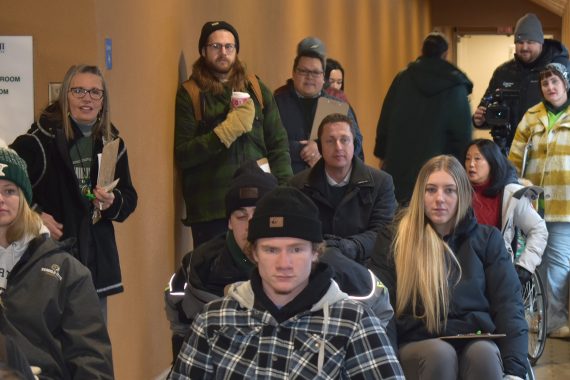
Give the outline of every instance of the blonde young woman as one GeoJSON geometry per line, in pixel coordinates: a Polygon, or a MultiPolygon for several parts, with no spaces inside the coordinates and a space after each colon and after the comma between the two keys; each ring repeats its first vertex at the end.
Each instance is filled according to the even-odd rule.
{"type": "Polygon", "coordinates": [[[399,349],[400,361],[407,379],[481,379],[524,378],[526,374],[527,326],[524,319],[521,286],[500,232],[494,228],[477,224],[471,209],[472,189],[463,166],[454,157],[442,155],[432,158],[420,170],[408,209],[403,210],[397,223],[393,227],[380,230],[370,267],[388,288],[395,313],[393,328],[389,332],[393,342],[399,349]],[[484,338],[489,333],[507,335],[499,339],[484,338]],[[438,339],[459,334],[466,334],[458,339],[438,339]]]}
{"type": "Polygon", "coordinates": [[[0,147],[0,293],[4,310],[0,322],[0,331],[12,340],[24,354],[30,364],[41,369],[40,379],[113,379],[111,345],[89,270],[66,252],[68,247],[51,239],[42,223],[39,214],[31,210],[29,204],[32,200],[32,187],[26,172],[26,164],[14,151],[0,147]]]}

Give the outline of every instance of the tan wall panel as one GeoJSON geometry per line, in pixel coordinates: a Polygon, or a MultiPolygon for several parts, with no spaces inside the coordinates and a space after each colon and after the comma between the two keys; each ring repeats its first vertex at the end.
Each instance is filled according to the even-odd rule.
{"type": "Polygon", "coordinates": [[[346,69],[346,92],[356,112],[363,135],[366,160],[373,165],[377,165],[373,153],[376,126],[383,98],[395,74],[419,55],[423,38],[429,30],[429,2],[418,0],[395,1],[361,0],[356,1],[340,0],[278,0],[270,1],[244,0],[238,1],[208,1],[209,7],[196,7],[202,1],[184,2],[183,13],[188,16],[183,29],[186,34],[183,49],[189,67],[198,57],[197,42],[202,24],[207,20],[225,20],[235,26],[240,36],[240,57],[272,90],[282,85],[290,76],[297,43],[306,36],[313,35],[321,38],[327,47],[328,55],[340,61],[346,69]]]}
{"type": "Polygon", "coordinates": [[[33,39],[34,53],[34,111],[36,115],[47,105],[48,97],[48,82],[60,82],[70,65],[74,63],[95,63],[97,58],[96,49],[95,20],[93,16],[95,0],[82,0],[80,6],[81,11],[75,13],[73,17],[65,17],[70,10],[78,7],[77,1],[69,0],[64,0],[48,3],[44,6],[38,7],[38,2],[33,0],[0,0],[0,35],[31,35],[33,39]]]}
{"type": "Polygon", "coordinates": [[[0,6],[9,3],[9,12],[0,12],[0,34],[31,34],[35,36],[36,109],[42,108],[47,98],[47,82],[60,80],[70,64],[80,62],[104,63],[104,38],[111,37],[113,44],[113,69],[105,72],[110,88],[112,118],[127,143],[133,180],[139,193],[139,205],[135,213],[123,224],[117,224],[117,234],[126,292],[109,299],[109,327],[112,338],[117,379],[151,379],[170,364],[170,336],[163,310],[162,290],[174,267],[174,255],[185,252],[183,238],[189,231],[181,228],[179,190],[174,186],[175,172],[172,162],[174,111],[174,97],[177,86],[180,58],[184,59],[182,66],[188,70],[198,55],[197,42],[202,24],[208,20],[225,19],[238,29],[241,42],[240,56],[273,90],[289,77],[297,42],[307,35],[317,35],[327,44],[329,55],[341,61],[347,72],[347,93],[357,113],[365,139],[367,161],[376,165],[372,154],[376,124],[384,95],[395,74],[418,55],[423,37],[429,30],[429,2],[418,0],[276,0],[272,1],[256,0],[171,0],[164,2],[148,0],[106,0],[73,2],[68,0],[52,3],[0,0],[0,6]],[[52,27],[48,20],[55,20],[57,26],[52,27]]]}
{"type": "Polygon", "coordinates": [[[105,37],[111,37],[113,44],[113,69],[106,72],[112,96],[113,120],[120,129],[128,145],[132,176],[139,195],[139,203],[135,213],[124,225],[116,225],[126,292],[110,298],[110,331],[112,339],[117,379],[148,379],[158,374],[170,361],[170,336],[163,309],[163,289],[174,267],[174,228],[176,224],[174,212],[173,155],[174,97],[178,82],[178,57],[181,43],[179,30],[182,20],[179,11],[182,1],[126,0],[122,1],[98,0],[96,10],[99,50],[102,63],[105,37]]]}

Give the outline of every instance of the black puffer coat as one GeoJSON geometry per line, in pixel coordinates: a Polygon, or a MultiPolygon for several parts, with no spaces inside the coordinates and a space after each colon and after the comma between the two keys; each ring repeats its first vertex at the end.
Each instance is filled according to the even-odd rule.
{"type": "MultiPolygon", "coordinates": [[[[506,250],[502,236],[496,228],[478,224],[471,211],[469,216],[461,222],[454,232],[445,239],[461,265],[462,275],[458,284],[451,289],[449,310],[446,329],[439,334],[429,333],[420,319],[414,318],[411,309],[396,319],[397,340],[399,344],[450,335],[474,333],[478,331],[493,333],[505,333],[507,337],[495,340],[500,350],[505,373],[515,375],[524,378],[526,373],[527,338],[528,326],[525,319],[522,301],[521,286],[510,257],[506,250]]],[[[397,281],[392,249],[393,230],[389,227],[379,230],[378,238],[370,264],[370,268],[388,288],[392,305],[395,310],[396,300],[396,285],[397,281]]],[[[390,338],[394,341],[394,333],[392,329],[390,338]]]]}

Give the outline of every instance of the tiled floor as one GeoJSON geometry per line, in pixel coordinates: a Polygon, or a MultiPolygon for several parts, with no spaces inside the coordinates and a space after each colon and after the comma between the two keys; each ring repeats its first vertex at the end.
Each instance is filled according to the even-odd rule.
{"type": "Polygon", "coordinates": [[[556,379],[570,379],[570,340],[554,339],[549,338],[547,341],[544,353],[537,363],[534,368],[535,377],[539,380],[556,379]]]}

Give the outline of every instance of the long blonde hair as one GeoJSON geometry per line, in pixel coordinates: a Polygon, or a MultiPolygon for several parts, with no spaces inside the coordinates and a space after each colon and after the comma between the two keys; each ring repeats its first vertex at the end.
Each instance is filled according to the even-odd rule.
{"type": "Polygon", "coordinates": [[[59,94],[58,102],[53,106],[49,106],[43,113],[48,119],[57,121],[62,123],[65,135],[68,141],[73,140],[74,134],[69,115],[70,114],[68,96],[71,86],[72,80],[76,74],[86,73],[96,75],[101,79],[104,94],[102,100],[102,107],[98,115],[92,131],[94,137],[104,138],[107,142],[113,140],[113,135],[110,118],[110,103],[108,87],[100,69],[96,66],[92,65],[79,64],[70,67],[64,77],[59,94]]]}
{"type": "Polygon", "coordinates": [[[428,179],[432,173],[443,170],[452,177],[457,186],[458,201],[456,213],[453,218],[454,229],[466,215],[471,204],[472,188],[462,165],[452,156],[440,155],[429,160],[420,170],[409,206],[401,214],[393,245],[394,256],[397,277],[396,302],[396,316],[400,316],[411,307],[414,317],[423,320],[429,333],[440,333],[446,325],[449,305],[450,281],[459,281],[461,274],[461,268],[454,254],[434,228],[425,214],[425,203],[424,198],[428,179]]]}
{"type": "Polygon", "coordinates": [[[18,186],[19,200],[19,207],[15,219],[6,231],[6,239],[9,244],[22,239],[26,236],[30,236],[37,237],[40,233],[42,222],[39,214],[31,209],[26,200],[23,192],[18,186]]]}

